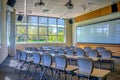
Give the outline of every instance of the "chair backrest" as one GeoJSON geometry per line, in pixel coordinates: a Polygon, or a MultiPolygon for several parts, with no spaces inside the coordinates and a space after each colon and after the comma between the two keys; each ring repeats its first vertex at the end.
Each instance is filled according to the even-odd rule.
{"type": "Polygon", "coordinates": [[[70,49],[69,46],[65,46],[65,49],[70,49]]]}
{"type": "Polygon", "coordinates": [[[84,50],[81,48],[75,48],[75,50],[84,50]]]}
{"type": "Polygon", "coordinates": [[[105,48],[103,47],[96,47],[96,50],[99,52],[105,51],[105,48]]]}
{"type": "Polygon", "coordinates": [[[68,47],[72,50],[74,50],[75,47],[73,46],[68,47]]]}
{"type": "Polygon", "coordinates": [[[63,49],[58,49],[58,54],[64,54],[65,53],[63,49]]]}
{"type": "Polygon", "coordinates": [[[33,46],[33,51],[39,52],[38,51],[40,50],[38,48],[34,47],[33,46]]]}
{"type": "Polygon", "coordinates": [[[93,70],[93,63],[92,59],[85,57],[78,57],[78,61],[77,59],[78,65],[78,69],[81,74],[88,76],[90,76],[93,70]]]}
{"type": "Polygon", "coordinates": [[[84,50],[76,50],[76,55],[79,56],[84,57],[85,55],[85,54],[84,50]]]}
{"type": "Polygon", "coordinates": [[[66,49],[66,54],[69,55],[74,55],[74,51],[69,49],[67,51],[66,49]]]}
{"type": "Polygon", "coordinates": [[[33,53],[33,63],[36,64],[40,64],[41,61],[41,57],[39,53],[33,53]]]}
{"type": "Polygon", "coordinates": [[[21,50],[16,50],[16,55],[15,56],[17,60],[21,60],[21,56],[22,52],[21,50]]]}
{"type": "Polygon", "coordinates": [[[44,52],[44,51],[43,47],[40,47],[39,50],[39,52],[44,52]]]}
{"type": "Polygon", "coordinates": [[[98,57],[98,52],[96,50],[92,50],[87,52],[88,57],[94,58],[98,57]]]}
{"type": "Polygon", "coordinates": [[[55,50],[53,49],[52,49],[48,52],[51,54],[55,54],[55,50]]]}
{"type": "Polygon", "coordinates": [[[28,47],[29,51],[34,51],[33,48],[34,47],[28,47]]]}
{"type": "Polygon", "coordinates": [[[56,69],[65,70],[65,69],[67,65],[67,59],[65,55],[56,55],[55,58],[55,67],[56,69]]]}
{"type": "Polygon", "coordinates": [[[101,54],[101,58],[104,59],[111,59],[112,55],[112,52],[108,50],[104,51],[102,51],[101,54]]]}
{"type": "Polygon", "coordinates": [[[84,51],[88,51],[92,50],[91,47],[84,47],[84,51]]]}
{"type": "Polygon", "coordinates": [[[27,53],[23,51],[22,50],[21,59],[22,61],[26,61],[27,59],[27,53]]]}
{"type": "Polygon", "coordinates": [[[43,65],[49,67],[52,65],[52,56],[50,54],[46,53],[45,53],[43,54],[42,55],[43,61],[43,65]]]}
{"type": "Polygon", "coordinates": [[[29,48],[27,47],[24,48],[26,49],[24,50],[29,51],[29,48]]]}

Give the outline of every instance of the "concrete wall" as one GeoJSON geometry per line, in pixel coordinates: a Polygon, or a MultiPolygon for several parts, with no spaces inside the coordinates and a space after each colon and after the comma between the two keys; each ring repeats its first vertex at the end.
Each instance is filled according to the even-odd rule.
{"type": "Polygon", "coordinates": [[[8,55],[8,50],[6,36],[6,0],[0,0],[0,27],[1,33],[0,31],[1,38],[1,42],[0,55],[0,64],[3,62],[8,55]]]}
{"type": "Polygon", "coordinates": [[[55,46],[71,46],[72,44],[72,26],[73,25],[69,24],[68,20],[65,20],[65,24],[66,26],[65,30],[66,42],[64,43],[40,43],[42,44],[38,43],[33,43],[29,44],[31,43],[27,44],[29,43],[23,44],[16,44],[16,49],[24,50],[25,47],[31,46],[38,47],[47,45],[52,46],[50,45],[55,46]]]}

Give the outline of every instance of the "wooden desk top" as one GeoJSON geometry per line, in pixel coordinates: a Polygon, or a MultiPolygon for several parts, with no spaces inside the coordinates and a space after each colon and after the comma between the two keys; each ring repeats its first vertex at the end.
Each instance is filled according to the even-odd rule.
{"type": "MultiPolygon", "coordinates": [[[[91,76],[98,77],[99,78],[103,78],[109,74],[111,72],[108,70],[98,69],[94,68],[92,73],[91,76]]],[[[77,71],[74,72],[77,73],[78,73],[78,69],[77,71]]],[[[80,73],[80,72],[79,71],[79,73],[80,73]]]]}
{"type": "MultiPolygon", "coordinates": [[[[68,65],[67,66],[65,70],[68,71],[73,71],[78,69],[78,66],[68,65]]],[[[55,68],[55,63],[54,63],[50,66],[53,68],[55,68]]]]}
{"type": "MultiPolygon", "coordinates": [[[[81,56],[76,56],[70,55],[66,55],[67,58],[76,59],[79,57],[81,56]]],[[[93,61],[98,61],[99,59],[100,58],[95,58],[89,57],[93,59],[93,61]]]]}

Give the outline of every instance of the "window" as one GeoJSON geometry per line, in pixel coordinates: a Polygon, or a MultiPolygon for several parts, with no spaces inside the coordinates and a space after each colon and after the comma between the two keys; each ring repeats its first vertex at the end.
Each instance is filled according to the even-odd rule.
{"type": "Polygon", "coordinates": [[[30,43],[36,43],[34,42],[41,43],[47,43],[45,42],[52,43],[61,43],[65,42],[65,28],[64,19],[52,18],[47,17],[33,16],[27,16],[26,18],[26,22],[24,19],[24,21],[22,20],[21,22],[17,21],[16,20],[17,24],[16,22],[17,30],[17,34],[16,39],[17,43],[21,43],[25,42],[30,43]]]}

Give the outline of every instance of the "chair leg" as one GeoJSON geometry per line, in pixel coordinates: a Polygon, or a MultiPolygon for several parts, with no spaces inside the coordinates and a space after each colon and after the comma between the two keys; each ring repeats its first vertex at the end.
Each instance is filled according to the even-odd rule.
{"type": "Polygon", "coordinates": [[[72,80],[72,74],[73,73],[69,74],[69,80],[72,80]]]}
{"type": "Polygon", "coordinates": [[[34,75],[36,71],[36,66],[35,69],[31,76],[31,80],[33,80],[34,75]]]}
{"type": "Polygon", "coordinates": [[[19,75],[21,74],[21,71],[24,66],[25,62],[24,62],[22,66],[20,66],[19,75]]]}
{"type": "Polygon", "coordinates": [[[15,72],[18,66],[19,66],[20,62],[18,62],[15,68],[15,72]]]}
{"type": "Polygon", "coordinates": [[[60,75],[61,75],[59,71],[58,73],[58,80],[60,80],[60,75]]]}
{"type": "Polygon", "coordinates": [[[24,76],[25,79],[26,75],[30,68],[30,64],[28,62],[28,68],[25,73],[24,76]]]}
{"type": "Polygon", "coordinates": [[[112,71],[114,71],[114,61],[111,60],[110,64],[111,70],[112,71]]]}
{"type": "Polygon", "coordinates": [[[40,80],[42,80],[44,76],[44,74],[46,70],[46,69],[45,67],[41,73],[41,75],[40,80]]]}
{"type": "Polygon", "coordinates": [[[101,66],[102,62],[100,60],[99,67],[101,70],[101,66]]]}
{"type": "Polygon", "coordinates": [[[54,80],[57,72],[56,70],[53,76],[52,80],[54,80]]]}

